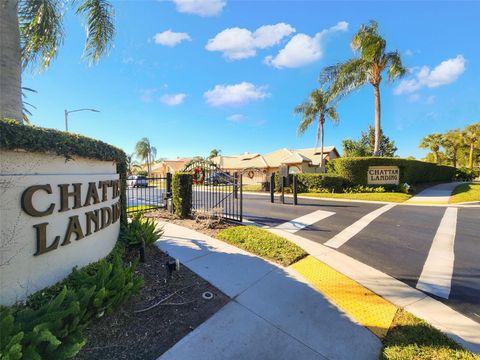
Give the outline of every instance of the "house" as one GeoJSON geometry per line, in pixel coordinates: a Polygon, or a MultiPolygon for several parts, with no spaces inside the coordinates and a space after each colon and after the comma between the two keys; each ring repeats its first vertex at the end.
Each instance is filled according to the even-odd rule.
{"type": "Polygon", "coordinates": [[[152,171],[152,176],[157,177],[165,177],[168,172],[173,174],[184,169],[186,164],[188,164],[193,158],[179,158],[175,159],[167,160],[163,160],[160,162],[152,165],[151,173],[152,171]]]}
{"type": "MultiPolygon", "coordinates": [[[[316,173],[321,172],[320,164],[321,162],[321,150],[317,148],[297,149],[289,149],[283,148],[264,155],[256,153],[247,153],[236,156],[219,156],[212,159],[215,164],[223,170],[230,173],[237,172],[244,173],[243,180],[244,184],[252,184],[256,183],[267,182],[271,173],[278,172],[281,167],[287,168],[289,173],[316,173]]],[[[340,156],[335,146],[324,147],[324,155],[325,165],[328,161],[340,156]]]]}

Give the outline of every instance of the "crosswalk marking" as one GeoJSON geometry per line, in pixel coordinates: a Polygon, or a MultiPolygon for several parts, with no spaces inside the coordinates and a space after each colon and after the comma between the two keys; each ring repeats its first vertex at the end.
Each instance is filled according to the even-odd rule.
{"type": "Polygon", "coordinates": [[[450,293],[454,262],[454,244],[456,229],[458,209],[450,206],[446,210],[435,235],[426,261],[416,287],[418,289],[432,294],[442,298],[448,299],[450,293]]]}
{"type": "Polygon", "coordinates": [[[306,227],[324,219],[335,214],[335,212],[326,211],[322,210],[318,210],[303,216],[284,223],[280,225],[276,226],[276,229],[282,230],[287,232],[294,233],[306,227]]]}
{"type": "Polygon", "coordinates": [[[366,227],[374,220],[381,215],[394,207],[397,204],[389,204],[375,210],[364,216],[360,219],[351,225],[346,228],[335,236],[326,242],[324,245],[334,248],[338,248],[344,244],[361,231],[366,227]]]}

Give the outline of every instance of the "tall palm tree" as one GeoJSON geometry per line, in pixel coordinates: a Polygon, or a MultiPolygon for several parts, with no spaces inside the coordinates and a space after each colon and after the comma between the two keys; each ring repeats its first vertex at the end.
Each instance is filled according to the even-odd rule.
{"type": "Polygon", "coordinates": [[[424,137],[421,142],[419,146],[419,147],[423,149],[428,148],[433,154],[435,163],[438,163],[439,157],[439,150],[442,145],[442,135],[438,133],[433,133],[424,137]]]}
{"type": "Polygon", "coordinates": [[[316,89],[311,92],[308,100],[296,106],[293,113],[302,114],[302,118],[297,131],[299,135],[302,135],[313,122],[318,118],[317,132],[316,137],[316,147],[318,146],[318,142],[321,141],[321,161],[320,166],[323,172],[324,168],[324,125],[327,117],[334,123],[336,123],[340,120],[334,104],[331,94],[321,89],[316,89]]]}
{"type": "Polygon", "coordinates": [[[351,47],[353,51],[359,51],[359,57],[354,58],[342,63],[327,67],[323,69],[320,75],[320,80],[321,84],[332,83],[330,88],[334,96],[344,96],[369,82],[373,86],[374,94],[375,124],[375,138],[374,151],[373,155],[379,155],[381,136],[381,113],[380,86],[382,79],[382,72],[387,71],[388,80],[392,81],[405,75],[407,71],[403,66],[398,51],[386,52],[386,41],[378,32],[378,25],[375,21],[371,21],[368,25],[362,25],[351,41],[351,47]]]}
{"type": "Polygon", "coordinates": [[[464,145],[464,140],[461,132],[457,129],[451,130],[442,135],[442,145],[445,149],[448,158],[451,159],[453,167],[457,167],[457,157],[459,149],[464,145]]]}
{"type": "Polygon", "coordinates": [[[21,74],[23,69],[30,65],[34,68],[37,64],[41,70],[48,68],[52,59],[56,56],[59,48],[63,43],[64,34],[62,20],[64,5],[70,3],[75,6],[76,14],[81,15],[85,18],[87,25],[87,35],[83,58],[95,63],[110,48],[114,36],[113,9],[107,0],[0,0],[0,48],[2,52],[0,59],[0,94],[0,119],[9,118],[22,121],[22,107],[21,74]]]}
{"type": "Polygon", "coordinates": [[[475,150],[480,148],[480,122],[469,125],[465,128],[462,134],[466,144],[469,146],[469,169],[473,169],[474,158],[474,154],[475,150]]]}
{"type": "Polygon", "coordinates": [[[138,157],[140,160],[144,161],[147,166],[147,170],[149,177],[151,174],[151,165],[156,155],[156,148],[152,146],[149,139],[145,137],[141,139],[136,143],[135,148],[135,153],[138,157]]]}

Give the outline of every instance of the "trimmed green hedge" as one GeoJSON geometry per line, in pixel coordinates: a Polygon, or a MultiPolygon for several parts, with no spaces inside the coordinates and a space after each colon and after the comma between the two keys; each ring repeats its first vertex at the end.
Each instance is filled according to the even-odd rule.
{"type": "Polygon", "coordinates": [[[104,161],[115,161],[117,167],[117,171],[120,175],[121,183],[120,188],[121,192],[122,214],[122,223],[126,223],[126,197],[125,199],[126,189],[127,159],[124,151],[101,141],[79,135],[57,130],[22,124],[14,120],[6,119],[0,121],[0,149],[5,150],[23,150],[31,152],[44,153],[54,153],[60,156],[64,156],[67,161],[77,156],[104,161]]]}
{"type": "Polygon", "coordinates": [[[192,207],[192,187],[193,177],[191,173],[182,172],[178,172],[173,175],[172,182],[172,199],[174,210],[175,215],[184,218],[190,216],[192,207]]]}
{"type": "MultiPolygon", "coordinates": [[[[312,192],[320,192],[324,191],[331,192],[332,190],[335,192],[341,192],[346,187],[351,185],[348,180],[340,176],[334,174],[314,173],[301,173],[296,175],[290,174],[289,177],[289,183],[290,185],[285,188],[286,192],[293,192],[293,177],[297,176],[298,191],[299,193],[312,192]]],[[[275,191],[281,191],[279,174],[276,172],[275,181],[275,191]]]]}
{"type": "Polygon", "coordinates": [[[343,177],[353,184],[358,185],[367,185],[367,172],[369,166],[398,166],[400,170],[400,184],[405,183],[412,185],[422,183],[440,181],[450,181],[454,179],[455,175],[455,168],[450,166],[443,166],[416,160],[410,160],[399,158],[373,157],[353,157],[351,158],[339,158],[331,160],[327,165],[328,171],[337,175],[343,177]]]}

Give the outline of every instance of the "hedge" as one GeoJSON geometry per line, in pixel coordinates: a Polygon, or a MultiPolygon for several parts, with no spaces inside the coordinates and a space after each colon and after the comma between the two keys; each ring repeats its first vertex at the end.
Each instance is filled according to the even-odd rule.
{"type": "Polygon", "coordinates": [[[101,141],[93,139],[83,136],[62,131],[23,124],[11,119],[4,119],[0,121],[0,149],[5,150],[22,150],[39,153],[54,153],[60,156],[64,156],[67,161],[72,160],[74,156],[78,156],[103,161],[113,161],[116,163],[117,171],[120,175],[121,183],[120,187],[121,191],[122,215],[121,217],[122,223],[126,223],[126,188],[127,158],[124,151],[101,141]]]}
{"type": "Polygon", "coordinates": [[[375,157],[354,157],[350,158],[339,158],[331,160],[327,165],[328,171],[344,178],[353,184],[358,185],[368,185],[367,180],[367,172],[369,166],[398,166],[400,171],[400,183],[407,183],[411,185],[422,183],[440,181],[452,181],[455,176],[455,168],[450,166],[443,166],[416,160],[410,160],[399,158],[375,157]]]}
{"type": "MultiPolygon", "coordinates": [[[[351,185],[348,180],[340,176],[334,174],[314,173],[301,173],[294,175],[289,173],[289,186],[286,186],[286,191],[289,192],[293,191],[293,177],[297,176],[298,193],[328,191],[341,192],[346,187],[351,185]]],[[[279,174],[276,172],[275,181],[275,191],[281,191],[279,174]]]]}
{"type": "Polygon", "coordinates": [[[182,172],[178,172],[173,175],[172,182],[172,199],[174,210],[175,215],[184,218],[188,217],[191,213],[192,205],[192,187],[193,177],[191,173],[182,172]]]}

